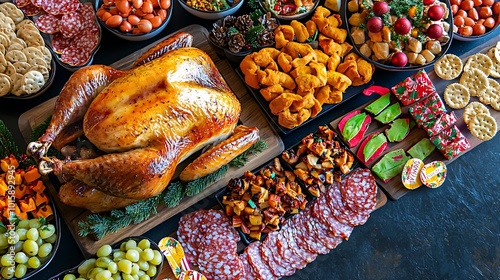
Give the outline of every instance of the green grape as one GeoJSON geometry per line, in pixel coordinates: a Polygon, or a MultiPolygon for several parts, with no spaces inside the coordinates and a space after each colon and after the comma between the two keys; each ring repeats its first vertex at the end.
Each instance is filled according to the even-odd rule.
{"type": "Polygon", "coordinates": [[[38,229],[39,235],[42,239],[46,239],[50,237],[55,234],[55,227],[53,224],[49,224],[45,226],[43,226],[38,229]]]}
{"type": "Polygon", "coordinates": [[[118,262],[118,270],[124,273],[129,274],[131,273],[132,269],[132,265],[131,261],[124,259],[123,259],[118,262]]]}
{"type": "Polygon", "coordinates": [[[132,269],[130,274],[135,275],[133,274],[137,274],[140,269],[138,265],[136,263],[132,263],[132,269]]]}
{"type": "Polygon", "coordinates": [[[75,280],[76,278],[77,277],[73,274],[66,274],[63,278],[63,280],[75,280]]]}
{"type": "Polygon", "coordinates": [[[125,250],[122,251],[127,251],[127,250],[136,248],[137,246],[137,242],[135,240],[131,239],[127,241],[125,246],[125,250]]]}
{"type": "Polygon", "coordinates": [[[40,228],[42,225],[39,219],[30,219],[29,222],[29,228],[40,228]]]}
{"type": "Polygon", "coordinates": [[[28,260],[28,266],[31,268],[35,269],[39,267],[40,267],[41,263],[40,259],[37,257],[30,257],[28,260]]]}
{"type": "Polygon", "coordinates": [[[137,263],[140,269],[144,271],[147,271],[149,269],[149,265],[148,261],[143,260],[139,260],[137,263]]]}
{"type": "Polygon", "coordinates": [[[92,258],[85,260],[78,268],[78,273],[82,275],[86,275],[89,270],[95,266],[96,259],[92,258]]]}
{"type": "Polygon", "coordinates": [[[15,256],[15,260],[17,263],[24,264],[28,262],[29,257],[23,252],[17,252],[15,256]]]}
{"type": "Polygon", "coordinates": [[[158,265],[161,264],[163,257],[159,251],[155,250],[153,250],[154,256],[152,260],[150,260],[150,263],[154,265],[158,265]]]}
{"type": "Polygon", "coordinates": [[[95,280],[107,280],[111,278],[112,274],[111,272],[107,270],[104,270],[100,272],[95,276],[95,280]]]}
{"type": "Polygon", "coordinates": [[[138,247],[142,249],[143,250],[148,249],[146,248],[150,248],[150,241],[147,239],[143,239],[138,243],[138,247]]]}
{"type": "Polygon", "coordinates": [[[154,257],[154,253],[152,249],[150,248],[146,249],[141,253],[141,258],[146,261],[151,261],[154,257]]]}
{"type": "Polygon", "coordinates": [[[39,245],[34,241],[29,239],[25,241],[23,245],[23,250],[26,254],[30,256],[34,256],[38,254],[39,245]]]}
{"type": "Polygon", "coordinates": [[[18,235],[19,236],[19,240],[23,241],[27,239],[27,234],[28,230],[24,228],[18,228],[17,227],[16,232],[18,235]]]}
{"type": "Polygon", "coordinates": [[[97,254],[98,257],[106,257],[112,253],[112,247],[109,245],[103,245],[98,249],[96,254],[97,254]]]}
{"type": "Polygon", "coordinates": [[[41,246],[44,242],[43,239],[39,237],[36,241],[36,243],[39,245],[37,246],[41,246]]]}
{"type": "Polygon", "coordinates": [[[0,234],[0,249],[4,249],[9,247],[7,235],[3,234],[0,234]]]}
{"type": "Polygon", "coordinates": [[[96,261],[96,266],[98,267],[107,268],[109,264],[110,263],[114,261],[107,257],[99,257],[96,261]]]}
{"type": "Polygon", "coordinates": [[[79,277],[74,280],[87,280],[87,279],[83,277],[79,277]]]}
{"type": "Polygon", "coordinates": [[[125,280],[135,280],[132,276],[128,274],[122,273],[122,279],[125,280]]]}
{"type": "Polygon", "coordinates": [[[116,273],[112,275],[112,279],[115,280],[122,280],[122,278],[120,274],[121,273],[116,273]]]}
{"type": "Polygon", "coordinates": [[[9,254],[5,254],[0,258],[0,262],[3,267],[7,267],[13,265],[15,265],[15,260],[11,258],[11,255],[9,254]]]}
{"type": "Polygon", "coordinates": [[[145,274],[141,276],[140,275],[139,280],[150,280],[151,279],[149,275],[145,274]]]}
{"type": "Polygon", "coordinates": [[[119,250],[122,251],[126,251],[125,245],[126,247],[126,242],[122,242],[120,245],[119,250]]]}
{"type": "Polygon", "coordinates": [[[118,261],[122,259],[125,259],[126,253],[122,251],[118,251],[113,253],[113,259],[114,261],[118,261]]]}
{"type": "Polygon", "coordinates": [[[137,274],[138,277],[140,278],[142,275],[146,275],[146,271],[142,270],[139,270],[137,274]]]}
{"type": "Polygon", "coordinates": [[[20,241],[14,245],[14,250],[16,253],[22,251],[24,243],[24,241],[20,241]]]}
{"type": "Polygon", "coordinates": [[[17,228],[22,228],[27,229],[31,228],[29,226],[29,220],[26,219],[24,220],[19,221],[19,222],[16,227],[17,228]]]}
{"type": "Polygon", "coordinates": [[[116,262],[110,262],[108,265],[107,269],[113,274],[116,274],[118,271],[118,266],[116,262]]]}
{"type": "Polygon", "coordinates": [[[86,277],[89,279],[95,279],[95,276],[99,273],[103,271],[104,271],[104,269],[99,267],[96,267],[92,268],[87,272],[86,277]]]}
{"type": "Polygon", "coordinates": [[[15,245],[18,241],[19,243],[19,235],[14,231],[11,232],[14,234],[9,234],[8,239],[7,237],[8,244],[13,245],[15,245]]]}
{"type": "Polygon", "coordinates": [[[156,266],[152,265],[151,264],[147,272],[147,275],[151,277],[155,276],[157,272],[157,270],[156,266]]]}
{"type": "Polygon", "coordinates": [[[138,251],[134,249],[128,249],[126,253],[126,259],[131,260],[129,261],[135,262],[139,261],[139,256],[140,256],[138,251]]]}
{"type": "Polygon", "coordinates": [[[41,263],[45,263],[47,261],[48,257],[49,256],[45,257],[38,257],[41,263]]]}
{"type": "Polygon", "coordinates": [[[51,253],[53,248],[51,243],[45,243],[41,245],[39,249],[38,256],[42,258],[46,257],[51,253]]]}
{"type": "Polygon", "coordinates": [[[26,237],[31,240],[35,240],[36,241],[39,237],[39,232],[37,228],[30,228],[27,232],[26,237]]]}
{"type": "Polygon", "coordinates": [[[45,241],[45,242],[53,244],[57,239],[57,234],[54,234],[49,237],[43,240],[45,241]]]}
{"type": "Polygon", "coordinates": [[[14,277],[15,270],[14,267],[3,267],[1,271],[1,276],[6,279],[10,279],[14,277]]]}
{"type": "Polygon", "coordinates": [[[18,264],[15,270],[15,277],[17,278],[21,278],[25,276],[27,272],[27,266],[24,264],[18,264]]]}

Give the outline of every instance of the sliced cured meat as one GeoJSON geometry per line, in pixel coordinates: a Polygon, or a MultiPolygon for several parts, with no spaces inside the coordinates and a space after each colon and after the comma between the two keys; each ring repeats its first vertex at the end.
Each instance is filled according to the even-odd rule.
{"type": "Polygon", "coordinates": [[[30,4],[20,8],[27,16],[34,16],[40,14],[43,10],[39,7],[36,6],[32,4],[30,4]]]}
{"type": "Polygon", "coordinates": [[[248,260],[250,264],[255,271],[258,276],[258,279],[264,280],[268,280],[279,279],[273,275],[269,267],[263,260],[260,254],[260,249],[261,243],[260,241],[256,241],[249,244],[245,249],[247,253],[248,260]]]}
{"type": "Polygon", "coordinates": [[[66,14],[73,12],[74,12],[78,9],[80,4],[79,0],[40,0],[41,6],[45,12],[55,15],[66,14]]]}
{"type": "Polygon", "coordinates": [[[224,279],[231,279],[238,280],[243,278],[245,274],[245,269],[242,262],[236,253],[236,243],[223,235],[226,231],[221,227],[219,231],[217,225],[210,227],[209,232],[206,232],[204,240],[208,240],[204,245],[198,258],[199,270],[209,279],[213,279],[217,278],[224,279]]]}
{"type": "Polygon", "coordinates": [[[318,219],[319,222],[326,227],[328,234],[333,237],[339,237],[343,239],[347,239],[350,235],[353,229],[353,227],[345,223],[340,223],[334,215],[332,209],[333,207],[328,206],[329,201],[326,201],[330,198],[326,194],[315,200],[312,206],[312,216],[318,219]]]}
{"type": "Polygon", "coordinates": [[[59,29],[63,36],[70,38],[74,37],[79,34],[83,26],[83,20],[80,14],[76,12],[71,12],[63,15],[60,21],[59,29]]]}
{"type": "Polygon", "coordinates": [[[330,235],[330,233],[329,229],[318,220],[316,218],[312,217],[309,220],[315,229],[316,232],[318,232],[317,239],[329,250],[331,250],[335,248],[341,243],[343,239],[340,237],[330,235]]]}
{"type": "Polygon", "coordinates": [[[202,224],[203,232],[207,232],[209,230],[208,227],[214,225],[219,229],[224,229],[225,232],[223,233],[224,237],[229,239],[236,243],[240,241],[240,236],[232,225],[227,217],[222,210],[217,210],[209,209],[205,215],[202,224]]]}
{"type": "Polygon", "coordinates": [[[43,0],[30,0],[33,5],[41,9],[42,9],[42,4],[43,0]]]}
{"type": "Polygon", "coordinates": [[[49,14],[44,14],[37,18],[35,22],[36,27],[42,32],[46,33],[47,34],[54,34],[58,32],[59,32],[59,23],[62,17],[58,15],[56,16],[49,14]]]}
{"type": "Polygon", "coordinates": [[[297,227],[297,222],[302,215],[296,215],[290,220],[292,221],[286,225],[288,225],[287,230],[288,230],[287,235],[289,248],[293,251],[293,254],[297,256],[298,261],[291,264],[295,269],[301,269],[305,267],[309,263],[315,260],[318,255],[309,251],[304,248],[299,246],[299,236],[303,236],[299,232],[298,225],[297,227]]]}
{"type": "MultiPolygon", "coordinates": [[[[277,252],[278,254],[288,265],[293,266],[293,265],[303,261],[303,259],[298,255],[295,252],[296,249],[290,247],[291,242],[290,241],[290,232],[291,228],[282,228],[279,232],[278,236],[276,236],[277,242],[277,252]]],[[[296,242],[292,242],[294,243],[292,244],[296,246],[296,242]]]]}
{"type": "Polygon", "coordinates": [[[15,0],[14,3],[17,7],[21,8],[31,4],[31,1],[29,0],[15,0]]]}
{"type": "Polygon", "coordinates": [[[198,244],[200,244],[202,234],[200,233],[201,225],[202,220],[203,221],[206,210],[200,210],[198,211],[189,213],[181,217],[179,222],[179,226],[177,232],[177,237],[179,241],[182,245],[186,256],[189,261],[194,264],[198,264],[198,257],[199,253],[198,244]]]}
{"type": "Polygon", "coordinates": [[[73,38],[68,38],[64,37],[61,33],[57,33],[52,36],[52,38],[51,45],[53,50],[57,53],[61,54],[65,48],[69,47],[71,44],[73,40],[73,38]]]}
{"type": "Polygon", "coordinates": [[[90,27],[96,24],[96,20],[95,16],[96,12],[94,10],[91,3],[87,2],[88,3],[80,3],[79,7],[77,11],[80,15],[82,19],[82,27],[85,28],[90,27]]]}
{"type": "Polygon", "coordinates": [[[320,233],[316,231],[316,226],[315,228],[311,219],[311,208],[306,208],[308,209],[300,214],[303,214],[300,220],[301,224],[297,224],[301,229],[301,233],[305,234],[302,237],[302,243],[297,242],[299,246],[303,246],[309,251],[316,254],[327,254],[330,250],[319,240],[318,236],[320,233]]]}
{"type": "Polygon", "coordinates": [[[365,223],[369,217],[370,212],[366,211],[357,212],[352,210],[344,205],[341,193],[338,184],[333,184],[329,189],[327,193],[329,197],[327,198],[328,204],[332,211],[333,216],[341,223],[346,224],[350,226],[356,226],[361,225],[365,223]]]}
{"type": "Polygon", "coordinates": [[[289,265],[280,258],[275,258],[273,252],[277,246],[277,241],[276,237],[279,232],[272,232],[267,235],[265,240],[261,243],[260,252],[263,260],[269,267],[274,276],[281,278],[281,277],[293,275],[295,271],[295,269],[289,265]]]}
{"type": "Polygon", "coordinates": [[[76,45],[72,43],[62,51],[61,56],[61,61],[72,66],[80,66],[85,64],[89,61],[90,57],[88,53],[84,52],[76,45]]]}
{"type": "Polygon", "coordinates": [[[254,270],[252,266],[249,264],[248,259],[248,255],[246,249],[239,257],[242,263],[244,268],[245,274],[244,278],[241,279],[244,280],[253,280],[257,279],[258,275],[257,274],[254,270]]]}
{"type": "Polygon", "coordinates": [[[92,27],[88,27],[84,29],[80,32],[80,33],[75,39],[76,43],[80,46],[82,50],[90,54],[91,54],[98,45],[99,41],[99,30],[92,27]]]}
{"type": "Polygon", "coordinates": [[[369,211],[373,211],[375,207],[376,203],[376,198],[377,188],[376,181],[369,169],[356,169],[348,175],[346,179],[340,185],[340,189],[342,196],[343,202],[350,208],[355,211],[361,211],[365,210],[369,211]]]}

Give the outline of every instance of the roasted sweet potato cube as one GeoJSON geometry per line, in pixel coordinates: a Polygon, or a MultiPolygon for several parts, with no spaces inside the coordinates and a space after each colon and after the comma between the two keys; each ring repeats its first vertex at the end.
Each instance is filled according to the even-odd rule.
{"type": "Polygon", "coordinates": [[[303,181],[306,181],[309,177],[309,172],[306,170],[298,168],[294,170],[294,174],[300,179],[303,181]]]}
{"type": "Polygon", "coordinates": [[[261,236],[261,232],[260,230],[258,231],[251,231],[249,235],[249,237],[256,240],[260,240],[261,236]]]}
{"type": "Polygon", "coordinates": [[[251,225],[261,225],[262,223],[262,216],[260,215],[249,215],[249,221],[251,225]]]}
{"type": "Polygon", "coordinates": [[[228,205],[226,205],[225,208],[225,212],[227,216],[233,216],[234,214],[234,208],[232,206],[228,205]]]}
{"type": "Polygon", "coordinates": [[[241,227],[243,225],[243,221],[240,216],[232,216],[231,219],[232,219],[232,223],[233,227],[241,227]]]}
{"type": "Polygon", "coordinates": [[[247,202],[245,201],[239,200],[241,201],[236,201],[234,202],[234,206],[233,210],[236,215],[240,216],[242,211],[244,210],[247,204],[247,202]]]}

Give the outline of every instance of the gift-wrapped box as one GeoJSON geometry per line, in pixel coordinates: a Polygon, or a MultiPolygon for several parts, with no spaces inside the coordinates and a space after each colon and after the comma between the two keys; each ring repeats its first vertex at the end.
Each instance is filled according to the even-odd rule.
{"type": "Polygon", "coordinates": [[[428,133],[429,137],[436,135],[442,131],[453,125],[458,121],[454,112],[450,112],[452,113],[446,113],[438,115],[435,117],[426,121],[426,122],[421,125],[422,128],[428,133]]]}
{"type": "Polygon", "coordinates": [[[456,125],[454,125],[442,131],[438,134],[430,138],[431,141],[448,160],[450,160],[460,155],[465,152],[471,147],[467,139],[460,131],[456,125]]]}
{"type": "Polygon", "coordinates": [[[427,98],[420,101],[414,104],[409,107],[409,112],[416,121],[419,127],[425,126],[425,123],[433,119],[437,116],[444,114],[447,112],[444,104],[437,92],[435,92],[430,94],[427,98]]]}
{"type": "Polygon", "coordinates": [[[390,89],[396,97],[400,100],[402,104],[406,106],[414,103],[428,96],[433,93],[436,93],[435,87],[424,70],[420,70],[404,80],[390,89]]]}

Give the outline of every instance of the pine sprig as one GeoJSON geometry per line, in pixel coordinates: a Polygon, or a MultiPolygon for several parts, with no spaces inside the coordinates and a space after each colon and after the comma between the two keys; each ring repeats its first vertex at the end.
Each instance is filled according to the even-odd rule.
{"type": "Polygon", "coordinates": [[[251,146],[251,147],[231,161],[229,164],[232,167],[236,167],[238,168],[243,166],[249,161],[248,157],[250,154],[255,155],[261,152],[267,148],[267,144],[266,142],[262,140],[258,140],[258,141],[251,146]]]}
{"type": "Polygon", "coordinates": [[[199,178],[199,179],[188,182],[186,185],[185,195],[191,197],[198,194],[202,191],[209,185],[223,177],[227,172],[229,168],[230,167],[226,164],[216,171],[203,177],[199,178]]]}
{"type": "Polygon", "coordinates": [[[0,120],[0,158],[2,158],[7,157],[11,155],[15,155],[17,157],[21,156],[20,155],[19,150],[12,135],[10,131],[7,127],[4,122],[0,120]]]}
{"type": "Polygon", "coordinates": [[[163,194],[162,201],[161,201],[166,207],[171,208],[176,206],[179,204],[183,197],[184,191],[184,187],[182,183],[178,181],[176,182],[172,182],[164,192],[163,194]]]}
{"type": "MultiPolygon", "coordinates": [[[[29,137],[29,141],[32,142],[37,141],[45,132],[49,125],[52,118],[52,114],[46,118],[46,120],[34,128],[32,132],[29,137]]],[[[47,156],[52,157],[52,156],[60,159],[64,159],[64,157],[61,153],[61,152],[51,146],[47,152],[47,156]]]]}

